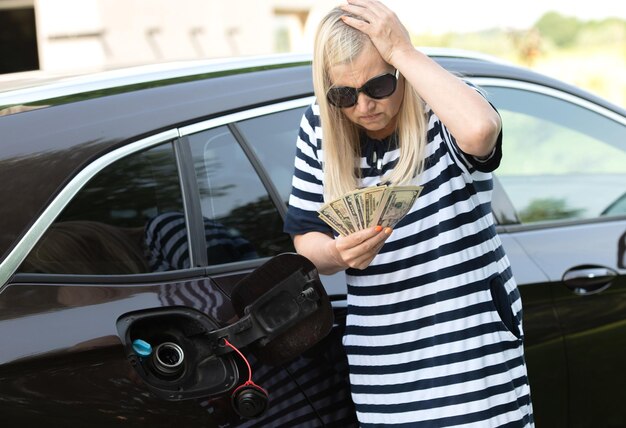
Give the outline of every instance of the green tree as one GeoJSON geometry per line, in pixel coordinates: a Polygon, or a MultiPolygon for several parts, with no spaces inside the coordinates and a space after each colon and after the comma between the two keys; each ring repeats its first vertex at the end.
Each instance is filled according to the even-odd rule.
{"type": "Polygon", "coordinates": [[[566,201],[562,199],[550,198],[532,200],[528,206],[519,213],[520,220],[524,223],[528,223],[540,221],[567,219],[579,217],[583,210],[569,207],[567,207],[566,201]]]}
{"type": "Polygon", "coordinates": [[[583,23],[575,18],[562,15],[557,12],[547,12],[536,22],[534,26],[541,34],[545,38],[552,41],[557,47],[567,47],[574,44],[579,33],[583,27],[583,23]]]}

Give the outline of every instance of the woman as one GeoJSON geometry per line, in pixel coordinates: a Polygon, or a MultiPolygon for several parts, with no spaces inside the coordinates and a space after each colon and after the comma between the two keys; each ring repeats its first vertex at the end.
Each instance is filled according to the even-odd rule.
{"type": "Polygon", "coordinates": [[[297,251],[312,260],[322,274],[345,270],[348,284],[348,314],[344,343],[350,366],[351,391],[360,425],[429,426],[533,426],[532,408],[523,352],[520,296],[495,228],[490,205],[492,173],[501,159],[501,122],[498,114],[479,92],[443,69],[412,46],[407,32],[394,13],[375,0],[349,0],[348,4],[331,11],[319,24],[314,48],[313,73],[316,101],[303,116],[297,147],[296,167],[285,230],[293,236],[297,251]],[[425,186],[407,216],[393,230],[376,226],[336,238],[316,214],[322,204],[358,187],[374,186],[382,182],[425,186]]]}

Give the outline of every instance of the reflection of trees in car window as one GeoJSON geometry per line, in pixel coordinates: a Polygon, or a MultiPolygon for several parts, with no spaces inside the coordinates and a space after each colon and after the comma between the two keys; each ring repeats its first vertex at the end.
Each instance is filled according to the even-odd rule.
{"type": "Polygon", "coordinates": [[[287,204],[290,193],[294,167],[293,162],[295,156],[298,127],[306,107],[296,108],[246,120],[238,123],[237,127],[263,165],[280,195],[282,200],[287,204]]]}
{"type": "MultiPolygon", "coordinates": [[[[88,183],[69,204],[31,252],[21,267],[20,272],[105,275],[134,274],[190,268],[188,235],[174,150],[171,144],[165,144],[121,159],[103,170],[88,183]]],[[[222,217],[204,218],[205,237],[208,263],[212,265],[251,259],[284,251],[283,233],[272,233],[274,228],[282,228],[282,223],[256,175],[243,177],[261,188],[254,192],[230,180],[220,178],[229,169],[228,156],[215,156],[195,163],[197,168],[216,185],[202,187],[203,200],[217,207],[209,212],[223,212],[222,217]],[[223,199],[230,200],[227,211],[223,199]],[[257,254],[256,244],[260,244],[260,250],[257,254]]],[[[239,167],[231,171],[235,176],[242,171],[239,167]]]]}
{"type": "Polygon", "coordinates": [[[65,220],[82,220],[99,221],[116,226],[143,227],[150,218],[163,211],[182,210],[182,197],[173,149],[171,143],[126,157],[116,162],[102,171],[87,184],[62,213],[61,217],[65,220]]]}
{"type": "Polygon", "coordinates": [[[53,224],[42,239],[36,245],[24,262],[19,271],[30,273],[81,274],[98,274],[107,275],[144,273],[148,271],[140,238],[144,229],[120,228],[100,222],[90,221],[66,221],[53,224]]]}
{"type": "Polygon", "coordinates": [[[522,222],[525,223],[540,221],[564,219],[575,218],[580,216],[582,209],[576,209],[568,208],[564,199],[553,199],[547,198],[545,199],[533,199],[523,210],[519,212],[519,217],[522,222]]]}
{"type": "Polygon", "coordinates": [[[626,190],[626,127],[599,114],[563,100],[532,92],[507,88],[488,88],[489,95],[501,114],[503,121],[503,159],[496,173],[523,223],[556,220],[594,218],[599,216],[621,214],[616,210],[607,210],[626,190]]]}
{"type": "Polygon", "coordinates": [[[97,174],[76,196],[59,216],[28,256],[19,271],[24,272],[105,275],[119,274],[136,274],[149,272],[144,235],[144,229],[149,220],[160,213],[183,210],[181,191],[173,148],[171,144],[165,144],[129,156],[114,163],[97,174]]]}
{"type": "Polygon", "coordinates": [[[219,224],[230,230],[234,230],[247,240],[254,249],[257,257],[272,256],[284,251],[293,251],[291,240],[282,230],[282,219],[268,193],[244,152],[229,131],[223,127],[191,135],[189,139],[193,157],[202,213],[205,219],[219,224]]]}
{"type": "Polygon", "coordinates": [[[233,227],[237,227],[240,232],[253,242],[259,243],[258,253],[265,256],[275,255],[285,251],[293,251],[288,236],[281,232],[272,234],[264,230],[264,224],[275,228],[277,223],[280,219],[273,203],[268,196],[264,196],[243,206],[234,209],[230,212],[228,217],[221,219],[224,224],[233,227]]]}

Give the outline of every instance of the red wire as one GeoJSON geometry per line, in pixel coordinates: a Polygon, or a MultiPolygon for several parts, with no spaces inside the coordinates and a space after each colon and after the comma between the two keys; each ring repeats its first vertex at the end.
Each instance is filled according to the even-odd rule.
{"type": "Polygon", "coordinates": [[[246,364],[248,371],[249,375],[248,380],[245,384],[249,384],[253,383],[251,375],[252,373],[251,367],[246,357],[233,345],[225,338],[223,339],[224,343],[231,348],[243,359],[246,364]]]}

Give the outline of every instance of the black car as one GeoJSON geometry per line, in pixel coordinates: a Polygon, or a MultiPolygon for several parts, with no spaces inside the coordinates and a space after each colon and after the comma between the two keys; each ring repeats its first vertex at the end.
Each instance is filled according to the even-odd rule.
{"type": "MultiPolygon", "coordinates": [[[[308,260],[294,254],[293,242],[281,231],[291,184],[296,137],[302,113],[313,100],[310,57],[290,55],[144,67],[28,85],[0,93],[0,412],[3,426],[230,426],[356,426],[341,341],[346,306],[343,274],[320,278],[308,260]]],[[[482,88],[504,118],[503,161],[494,178],[493,214],[522,294],[526,353],[536,424],[541,427],[625,427],[626,349],[626,111],[582,90],[525,69],[465,52],[428,51],[443,66],[482,88]]]]}

